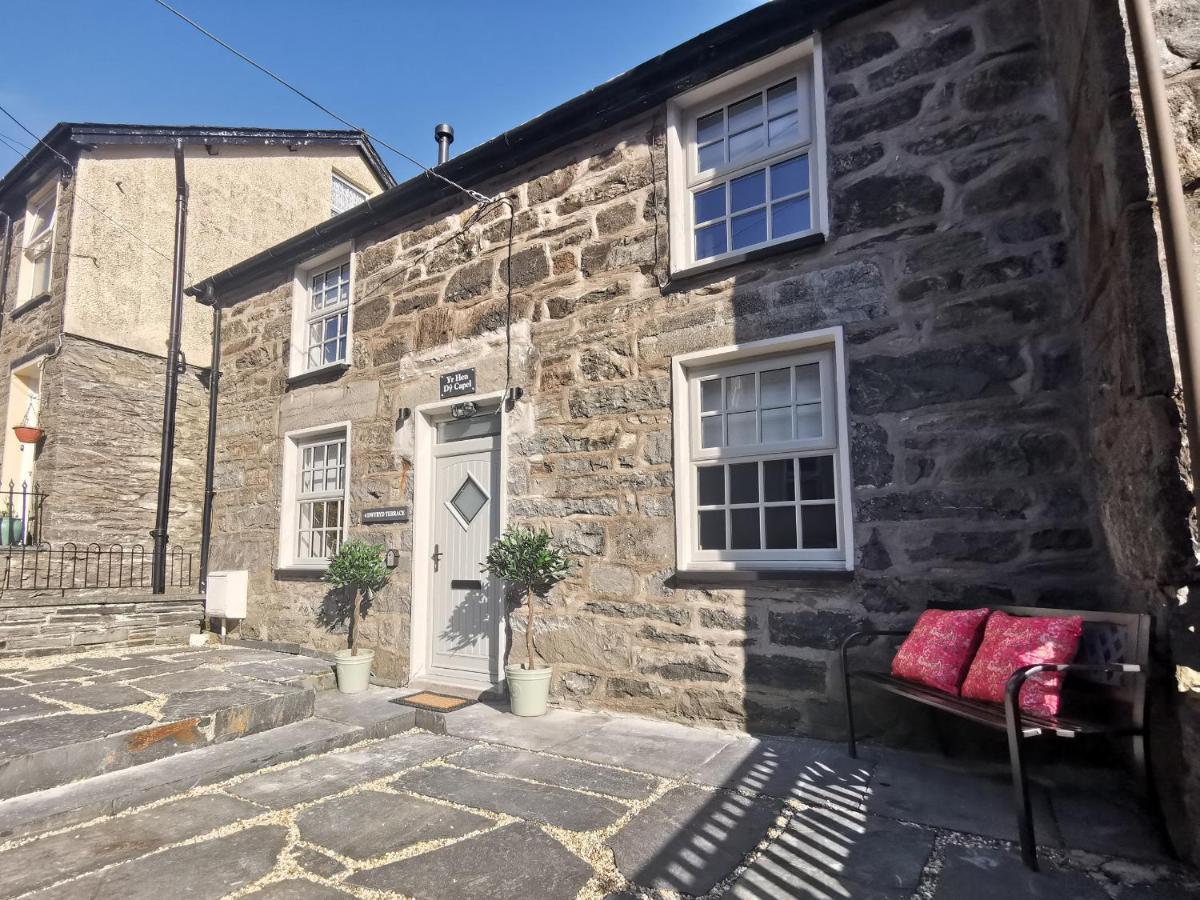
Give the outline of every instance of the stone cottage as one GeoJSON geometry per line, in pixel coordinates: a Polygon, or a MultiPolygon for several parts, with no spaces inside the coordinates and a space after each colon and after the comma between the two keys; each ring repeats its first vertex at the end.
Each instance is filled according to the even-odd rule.
{"type": "MultiPolygon", "coordinates": [[[[1154,688],[1160,770],[1172,783],[1177,834],[1200,820],[1200,774],[1182,750],[1200,727],[1195,616],[1180,599],[1195,576],[1178,376],[1127,31],[1117,4],[1079,0],[934,0],[884,3],[793,0],[756,8],[438,167],[437,173],[493,199],[483,204],[424,174],[391,189],[330,226],[308,231],[197,284],[193,292],[224,315],[212,565],[250,571],[250,610],[241,635],[329,650],[344,642],[342,618],[320,577],[327,555],[348,535],[385,543],[395,567],[363,627],[382,680],[491,685],[522,624],[506,629],[499,592],[479,575],[480,554],[508,522],[550,527],[579,564],[542,607],[533,643],[554,670],[557,702],[754,729],[838,737],[844,728],[835,651],[842,636],[864,625],[907,625],[930,600],[1149,611],[1156,615],[1160,677],[1154,688]],[[335,299],[347,284],[351,300],[343,331],[335,299]]],[[[910,711],[886,703],[874,710],[874,729],[898,738],[918,727],[910,711]]]]}
{"type": "MultiPolygon", "coordinates": [[[[30,541],[147,545],[154,522],[169,319],[175,207],[174,144],[182,140],[190,195],[186,271],[200,278],[341,212],[395,184],[368,140],[358,132],[59,123],[0,182],[0,300],[0,363],[8,373],[0,382],[0,411],[4,411],[0,512],[7,508],[9,481],[17,487],[12,511],[23,520],[30,541]],[[17,441],[12,426],[36,424],[46,435],[37,445],[17,441]],[[21,506],[20,485],[36,483],[42,495],[21,506]]],[[[174,474],[172,541],[195,552],[199,538],[211,323],[204,311],[186,304],[182,346],[189,369],[181,376],[174,474]]]]}

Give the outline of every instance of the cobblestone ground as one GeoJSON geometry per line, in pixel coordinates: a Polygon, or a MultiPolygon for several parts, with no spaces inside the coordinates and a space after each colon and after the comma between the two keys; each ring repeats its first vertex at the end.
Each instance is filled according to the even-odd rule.
{"type": "Polygon", "coordinates": [[[995,775],[950,768],[944,760],[889,753],[851,762],[836,745],[785,739],[755,740],[644,720],[554,711],[543,719],[525,721],[478,705],[446,718],[447,735],[413,731],[261,769],[80,825],[0,843],[0,897],[137,899],[163,896],[284,898],[411,897],[451,900],[666,897],[811,898],[846,900],[1065,898],[1135,900],[1198,897],[1195,873],[1167,860],[1138,813],[1087,791],[1036,791],[1043,874],[1029,874],[1014,854],[1007,784],[995,775]]]}

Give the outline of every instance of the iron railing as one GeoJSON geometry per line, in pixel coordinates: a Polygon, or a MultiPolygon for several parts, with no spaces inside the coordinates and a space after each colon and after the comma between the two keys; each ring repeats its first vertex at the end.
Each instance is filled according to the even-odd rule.
{"type": "Polygon", "coordinates": [[[44,506],[47,495],[39,490],[39,484],[23,481],[19,486],[11,479],[6,489],[0,489],[0,547],[11,547],[29,545],[40,544],[44,506]]]}
{"type": "MultiPolygon", "coordinates": [[[[53,548],[49,543],[0,548],[0,591],[60,591],[90,589],[135,588],[151,589],[152,555],[141,545],[113,544],[105,547],[97,543],[81,546],[69,541],[53,548]]],[[[189,588],[195,583],[194,553],[179,546],[172,546],[167,553],[168,587],[189,588]]]]}

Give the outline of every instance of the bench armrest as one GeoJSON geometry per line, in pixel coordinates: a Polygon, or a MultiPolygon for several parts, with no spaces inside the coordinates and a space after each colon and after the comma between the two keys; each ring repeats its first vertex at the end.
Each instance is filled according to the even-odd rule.
{"type": "Polygon", "coordinates": [[[840,647],[840,656],[844,677],[848,678],[849,674],[847,650],[854,644],[880,636],[906,636],[911,633],[911,629],[894,629],[876,630],[864,629],[852,633],[843,640],[840,647]]]}
{"type": "Polygon", "coordinates": [[[1043,672],[1066,672],[1075,671],[1141,673],[1145,671],[1141,664],[1099,664],[1083,663],[1053,664],[1045,663],[1026,666],[1013,672],[1006,683],[1004,704],[1007,718],[1011,724],[1019,726],[1021,713],[1019,702],[1019,694],[1026,680],[1033,675],[1043,672]]]}

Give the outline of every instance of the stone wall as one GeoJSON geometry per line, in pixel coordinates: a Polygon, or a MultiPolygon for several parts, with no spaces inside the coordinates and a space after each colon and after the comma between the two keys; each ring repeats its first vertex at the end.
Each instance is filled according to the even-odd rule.
{"type": "MultiPolygon", "coordinates": [[[[1184,417],[1171,312],[1161,254],[1136,73],[1120,4],[1044,2],[1064,120],[1073,270],[1078,284],[1071,314],[1081,339],[1081,366],[1091,424],[1087,445],[1096,483],[1098,524],[1113,562],[1114,585],[1109,598],[1116,607],[1155,615],[1157,675],[1151,691],[1152,726],[1161,791],[1179,850],[1200,857],[1196,823],[1200,821],[1200,772],[1193,749],[1200,738],[1200,694],[1175,672],[1200,666],[1200,643],[1194,630],[1200,619],[1186,593],[1196,576],[1184,417]]],[[[1194,186],[1200,167],[1195,164],[1196,133],[1187,128],[1188,92],[1195,86],[1176,51],[1185,52],[1189,41],[1171,36],[1197,24],[1195,4],[1159,3],[1166,71],[1174,77],[1173,106],[1184,115],[1179,129],[1181,158],[1194,186]]]]}
{"type": "MultiPolygon", "coordinates": [[[[667,282],[664,114],[660,108],[482,190],[514,197],[512,379],[528,392],[510,416],[509,519],[551,526],[581,565],[546,604],[534,638],[539,654],[554,665],[557,702],[759,729],[839,736],[844,728],[835,650],[841,637],[862,625],[908,624],[931,599],[1094,607],[1110,603],[1111,570],[1094,503],[1066,222],[1069,212],[1059,113],[1037,4],[1031,0],[894,4],[823,34],[832,228],[825,244],[677,283],[667,282]],[[856,565],[854,574],[782,581],[682,580],[675,572],[669,365],[672,354],[830,326],[846,327],[856,565]]],[[[403,680],[409,668],[410,526],[360,527],[364,504],[411,502],[412,423],[397,429],[397,411],[435,399],[438,373],[475,365],[480,393],[504,387],[507,219],[500,209],[459,237],[469,211],[458,206],[384,228],[357,243],[353,369],[331,384],[285,389],[291,272],[248,289],[226,315],[214,566],[251,569],[249,635],[328,649],[343,640],[317,624],[325,589],[275,573],[282,433],[302,422],[353,420],[351,530],[400,548],[403,560],[363,631],[384,676],[403,680]]],[[[911,709],[894,716],[881,704],[874,726],[898,734],[913,727],[911,709]]]]}
{"type": "MultiPolygon", "coordinates": [[[[41,423],[47,433],[38,458],[37,478],[48,498],[45,508],[43,538],[56,546],[63,542],[150,545],[156,510],[165,372],[164,359],[67,335],[44,369],[41,423]]],[[[204,475],[204,452],[207,424],[207,375],[190,368],[180,375],[171,501],[170,541],[193,553],[198,551],[204,475]]]]}
{"type": "Polygon", "coordinates": [[[132,647],[186,641],[188,635],[196,633],[203,613],[203,598],[185,594],[153,595],[128,591],[79,591],[66,596],[28,597],[0,596],[0,659],[81,651],[101,647],[132,647]]]}

